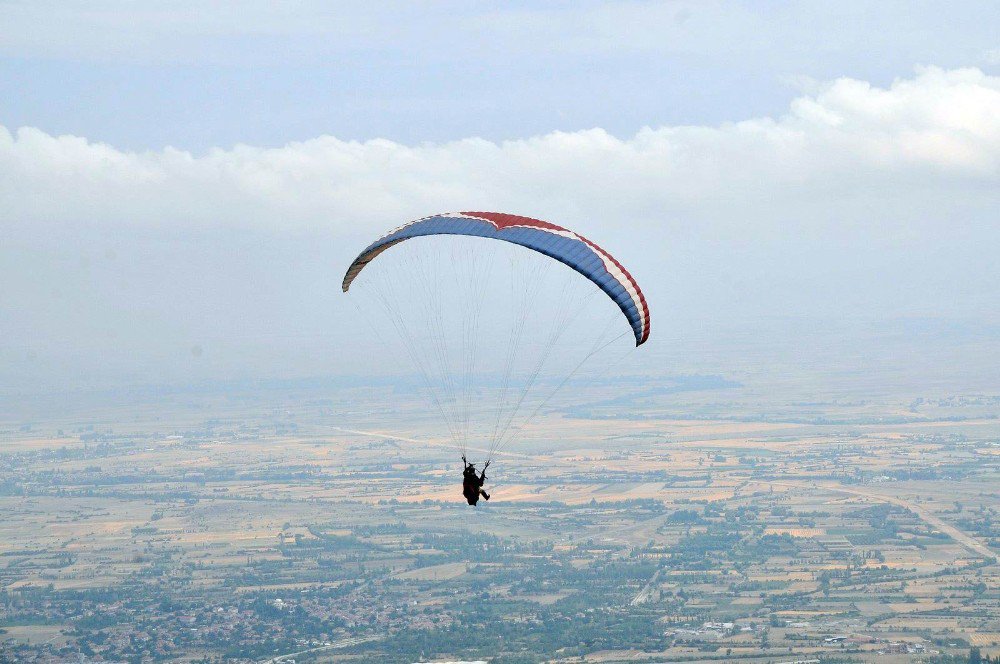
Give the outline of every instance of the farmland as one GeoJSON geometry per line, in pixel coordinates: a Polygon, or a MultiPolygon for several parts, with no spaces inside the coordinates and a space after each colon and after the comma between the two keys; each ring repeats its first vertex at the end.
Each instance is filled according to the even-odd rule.
{"type": "Polygon", "coordinates": [[[493,500],[470,509],[460,497],[460,448],[440,436],[416,397],[343,386],[134,397],[114,407],[59,409],[59,415],[5,420],[0,458],[0,654],[9,661],[111,660],[254,661],[295,653],[296,661],[404,662],[459,657],[511,662],[779,661],[839,657],[841,661],[914,662],[967,653],[970,647],[1000,653],[1000,399],[986,394],[819,396],[807,404],[726,381],[685,376],[635,390],[627,400],[607,399],[605,386],[584,388],[533,422],[490,468],[493,500]]]}

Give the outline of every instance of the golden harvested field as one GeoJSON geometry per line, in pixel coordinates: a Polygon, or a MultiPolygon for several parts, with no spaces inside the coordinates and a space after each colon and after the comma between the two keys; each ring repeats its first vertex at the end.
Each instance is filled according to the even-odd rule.
{"type": "Polygon", "coordinates": [[[971,645],[978,646],[1000,646],[1000,632],[973,632],[969,634],[968,639],[971,645]]]}

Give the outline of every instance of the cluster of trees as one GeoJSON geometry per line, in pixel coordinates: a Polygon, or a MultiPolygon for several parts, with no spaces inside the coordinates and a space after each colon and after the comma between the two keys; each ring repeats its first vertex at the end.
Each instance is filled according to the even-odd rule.
{"type": "Polygon", "coordinates": [[[967,656],[963,655],[937,655],[928,660],[928,664],[1000,664],[1000,655],[992,656],[982,653],[980,647],[972,647],[967,656]]]}

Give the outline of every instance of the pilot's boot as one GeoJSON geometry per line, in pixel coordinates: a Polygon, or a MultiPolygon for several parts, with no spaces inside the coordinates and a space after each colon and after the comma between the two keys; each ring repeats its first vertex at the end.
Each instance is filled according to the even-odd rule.
{"type": "Polygon", "coordinates": [[[481,495],[487,500],[491,499],[490,498],[489,494],[484,490],[480,490],[481,495]]]}

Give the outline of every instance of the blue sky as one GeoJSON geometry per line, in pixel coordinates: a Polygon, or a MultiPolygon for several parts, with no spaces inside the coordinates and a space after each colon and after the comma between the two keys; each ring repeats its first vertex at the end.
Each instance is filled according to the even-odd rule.
{"type": "MultiPolygon", "coordinates": [[[[10,390],[362,372],[352,309],[338,294],[342,270],[371,238],[408,219],[446,210],[498,210],[550,219],[601,242],[626,263],[646,291],[656,321],[648,352],[666,352],[722,327],[745,327],[762,318],[865,322],[866,329],[899,319],[958,321],[998,329],[1000,222],[1000,5],[994,2],[402,3],[237,3],[0,2],[0,387],[10,390]]],[[[709,354],[683,368],[725,372],[709,354]]]]}
{"type": "Polygon", "coordinates": [[[0,122],[8,127],[34,126],[53,134],[69,133],[128,149],[158,149],[168,145],[197,152],[238,143],[273,146],[326,134],[345,139],[387,138],[409,144],[477,136],[497,140],[600,127],[618,136],[628,136],[645,126],[715,123],[783,113],[789,101],[815,82],[848,76],[883,86],[921,65],[976,66],[996,74],[1000,59],[996,33],[1000,12],[997,2],[780,2],[328,3],[224,3],[18,2],[0,2],[0,122]]]}

